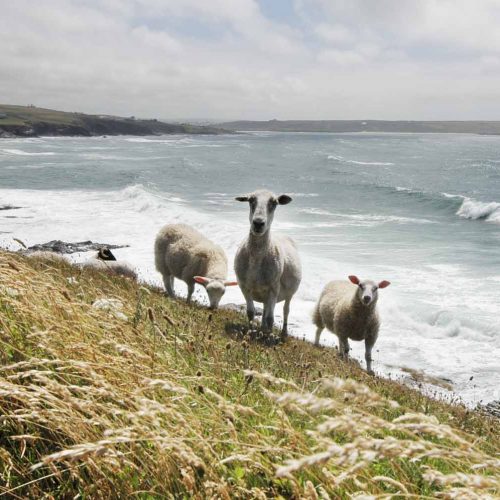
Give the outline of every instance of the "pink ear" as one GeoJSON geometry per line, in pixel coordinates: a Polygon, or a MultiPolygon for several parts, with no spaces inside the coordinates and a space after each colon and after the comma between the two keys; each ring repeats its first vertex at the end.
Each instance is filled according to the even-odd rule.
{"type": "Polygon", "coordinates": [[[203,284],[207,284],[209,283],[209,279],[206,278],[201,276],[194,276],[193,280],[194,279],[197,283],[203,284]]]}
{"type": "Polygon", "coordinates": [[[238,285],[238,282],[236,281],[224,281],[224,285],[227,286],[234,286],[238,285]]]}
{"type": "Polygon", "coordinates": [[[358,277],[354,275],[347,276],[351,282],[356,285],[359,285],[360,281],[358,277]]]}
{"type": "Polygon", "coordinates": [[[385,288],[391,284],[389,281],[384,280],[382,281],[378,284],[378,288],[383,289],[381,288],[385,288]]]}

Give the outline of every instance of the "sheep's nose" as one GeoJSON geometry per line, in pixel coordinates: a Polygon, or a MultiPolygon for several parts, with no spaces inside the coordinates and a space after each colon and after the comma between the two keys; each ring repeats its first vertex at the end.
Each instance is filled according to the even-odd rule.
{"type": "Polygon", "coordinates": [[[262,231],[265,225],[265,221],[261,219],[254,219],[253,222],[253,227],[255,231],[260,232],[262,231]]]}
{"type": "Polygon", "coordinates": [[[369,304],[371,300],[371,297],[369,296],[365,296],[364,295],[363,300],[365,304],[369,304]]]}

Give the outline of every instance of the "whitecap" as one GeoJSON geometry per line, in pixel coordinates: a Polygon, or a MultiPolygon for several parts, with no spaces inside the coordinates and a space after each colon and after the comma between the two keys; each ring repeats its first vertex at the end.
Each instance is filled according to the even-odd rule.
{"type": "MultiPolygon", "coordinates": [[[[311,207],[313,208],[305,208],[300,210],[301,213],[333,217],[341,219],[345,219],[351,221],[356,225],[374,225],[386,223],[404,223],[427,224],[434,224],[435,222],[427,219],[388,215],[368,214],[350,214],[331,212],[323,209],[311,207]]],[[[327,224],[317,224],[316,227],[331,227],[327,224]]]]}
{"type": "Polygon", "coordinates": [[[367,162],[351,160],[345,160],[347,164],[348,163],[360,165],[365,165],[384,166],[392,166],[395,164],[391,162],[367,162]]]}
{"type": "Polygon", "coordinates": [[[500,203],[496,202],[483,202],[475,200],[471,198],[465,198],[462,204],[456,213],[461,217],[472,220],[485,220],[491,222],[500,223],[500,203]]]}
{"type": "Polygon", "coordinates": [[[1,152],[5,154],[9,154],[19,156],[50,156],[55,155],[58,153],[52,152],[28,152],[17,149],[9,149],[5,148],[7,149],[0,149],[1,152]]]}
{"type": "Polygon", "coordinates": [[[381,162],[373,161],[375,162],[361,161],[344,159],[344,157],[337,155],[328,155],[327,158],[329,160],[333,160],[341,162],[359,165],[363,165],[384,166],[393,166],[394,164],[395,163],[389,162],[381,162]]]}

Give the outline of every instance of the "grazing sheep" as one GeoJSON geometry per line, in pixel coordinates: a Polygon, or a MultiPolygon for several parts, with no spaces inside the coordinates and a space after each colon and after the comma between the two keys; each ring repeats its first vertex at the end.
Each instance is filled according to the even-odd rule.
{"type": "Polygon", "coordinates": [[[227,259],[223,249],[212,242],[195,229],[185,224],[171,224],[163,227],[159,232],[155,241],[155,260],[156,268],[162,275],[166,291],[169,296],[175,297],[173,286],[174,277],[183,280],[188,286],[187,302],[190,303],[196,282],[204,286],[208,295],[211,309],[216,309],[224,293],[227,286],[236,286],[237,282],[227,280],[227,259]]]}
{"type": "Polygon", "coordinates": [[[277,302],[285,301],[282,335],[286,337],[290,302],[298,288],[301,280],[301,262],[295,243],[289,237],[281,235],[272,235],[270,230],[275,210],[278,205],[285,205],[291,202],[292,198],[285,194],[277,196],[267,190],[260,190],[246,195],[237,197],[236,201],[249,202],[250,208],[250,231],[248,236],[241,244],[236,255],[234,265],[239,285],[246,300],[248,320],[253,321],[255,314],[254,300],[263,303],[264,307],[262,322],[262,327],[265,332],[269,332],[273,329],[274,317],[274,309],[277,302]]]}
{"type": "Polygon", "coordinates": [[[34,258],[48,261],[59,262],[68,262],[68,259],[62,254],[56,252],[48,251],[32,251],[28,252],[23,252],[24,255],[30,258],[34,258]]]}
{"type": "Polygon", "coordinates": [[[106,271],[112,274],[118,275],[130,278],[137,281],[137,274],[133,267],[128,262],[117,260],[109,248],[103,246],[94,257],[79,264],[80,267],[106,271]]]}
{"type": "Polygon", "coordinates": [[[378,283],[368,280],[360,281],[358,277],[351,275],[349,281],[332,281],[326,285],[321,294],[313,314],[313,322],[317,327],[315,345],[319,345],[319,341],[322,330],[326,327],[339,337],[339,352],[344,359],[348,359],[349,347],[348,338],[358,341],[365,340],[365,356],[368,372],[373,373],[371,366],[372,361],[371,353],[378,336],[380,322],[376,308],[378,297],[378,289],[386,288],[391,283],[385,280],[378,283]]]}

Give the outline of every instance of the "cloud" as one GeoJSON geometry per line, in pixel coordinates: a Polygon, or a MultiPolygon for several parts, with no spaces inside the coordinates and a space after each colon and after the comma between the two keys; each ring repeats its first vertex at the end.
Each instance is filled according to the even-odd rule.
{"type": "Polygon", "coordinates": [[[89,0],[84,3],[70,0],[47,0],[43,2],[17,1],[3,3],[0,25],[0,101],[37,105],[69,110],[165,118],[266,119],[273,118],[350,119],[372,118],[387,119],[499,119],[494,104],[500,100],[500,33],[496,28],[500,20],[500,1],[434,0],[336,0],[294,0],[293,7],[280,15],[280,3],[273,4],[273,17],[267,17],[261,0],[89,0]]]}

